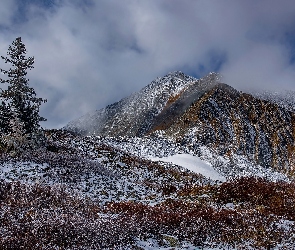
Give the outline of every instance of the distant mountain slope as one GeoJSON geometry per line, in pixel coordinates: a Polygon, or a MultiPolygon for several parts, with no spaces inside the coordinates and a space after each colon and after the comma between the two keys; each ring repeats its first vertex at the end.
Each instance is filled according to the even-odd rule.
{"type": "Polygon", "coordinates": [[[262,91],[258,92],[250,92],[250,94],[257,98],[269,101],[278,105],[285,108],[290,111],[295,112],[295,91],[283,91],[279,92],[262,91]]]}
{"type": "MultiPolygon", "coordinates": [[[[217,74],[213,73],[203,79],[198,80],[192,77],[186,75],[178,71],[170,73],[164,77],[158,78],[137,93],[132,94],[132,95],[102,109],[88,114],[68,124],[65,129],[86,135],[93,134],[109,136],[116,136],[120,135],[129,136],[142,136],[147,133],[156,122],[155,120],[163,110],[176,111],[175,115],[181,115],[192,102],[199,98],[202,93],[204,93],[215,85],[219,79],[217,74]]],[[[159,119],[163,119],[162,115],[159,119]]]]}
{"type": "Polygon", "coordinates": [[[94,134],[104,136],[121,136],[138,137],[161,134],[185,145],[206,145],[220,154],[230,156],[234,154],[243,155],[255,163],[267,167],[272,167],[277,170],[294,174],[295,162],[295,114],[291,109],[272,101],[241,92],[221,82],[218,74],[212,73],[198,80],[192,77],[187,76],[180,72],[173,72],[161,78],[158,78],[139,92],[132,95],[102,109],[84,116],[79,119],[68,124],[65,129],[85,135],[94,134]]]}

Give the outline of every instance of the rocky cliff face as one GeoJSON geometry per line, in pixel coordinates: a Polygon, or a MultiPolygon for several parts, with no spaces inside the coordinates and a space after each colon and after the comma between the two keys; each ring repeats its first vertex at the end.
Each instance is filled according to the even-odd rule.
{"type": "Polygon", "coordinates": [[[248,94],[242,93],[225,84],[218,84],[190,106],[181,116],[165,129],[167,136],[172,137],[183,143],[201,143],[215,149],[221,154],[226,154],[230,156],[233,153],[245,155],[252,160],[267,167],[271,166],[283,170],[292,170],[294,166],[295,146],[294,148],[295,128],[295,114],[276,104],[263,100],[258,99],[248,94]]]}
{"type": "Polygon", "coordinates": [[[66,129],[84,134],[96,134],[106,136],[143,136],[160,133],[183,144],[197,145],[202,144],[208,146],[223,155],[239,154],[244,155],[249,159],[266,167],[272,167],[281,171],[293,172],[295,165],[295,112],[271,101],[261,99],[245,93],[240,92],[229,86],[220,82],[219,74],[211,73],[200,80],[187,76],[180,72],[173,72],[162,78],[158,78],[139,92],[128,97],[103,109],[87,115],[68,124],[66,129]]]}

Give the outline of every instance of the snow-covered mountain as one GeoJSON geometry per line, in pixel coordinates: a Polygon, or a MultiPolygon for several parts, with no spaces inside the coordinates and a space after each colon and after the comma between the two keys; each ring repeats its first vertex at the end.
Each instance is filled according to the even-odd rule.
{"type": "Polygon", "coordinates": [[[271,167],[275,170],[293,175],[295,164],[295,139],[295,114],[292,109],[266,98],[243,93],[221,82],[221,76],[216,73],[211,73],[203,78],[199,79],[187,76],[180,72],[173,72],[161,78],[156,79],[140,91],[105,108],[88,114],[75,121],[70,122],[64,129],[85,135],[95,134],[102,136],[118,136],[137,137],[161,135],[184,145],[196,146],[202,145],[214,150],[220,155],[230,156],[237,155],[245,156],[248,160],[266,167],[271,167]]]}
{"type": "Polygon", "coordinates": [[[108,136],[116,136],[120,135],[133,136],[142,136],[149,132],[154,125],[156,120],[163,111],[174,108],[179,114],[188,108],[190,104],[199,98],[203,94],[214,86],[219,80],[218,74],[213,73],[202,79],[198,80],[192,77],[186,75],[179,71],[170,73],[164,77],[158,78],[145,87],[139,92],[97,111],[91,112],[75,121],[70,122],[64,129],[76,132],[80,134],[89,135],[94,134],[108,136]]]}
{"type": "Polygon", "coordinates": [[[271,167],[285,171],[293,170],[294,166],[294,161],[295,113],[288,110],[271,102],[256,98],[248,94],[242,93],[224,84],[218,84],[198,101],[192,105],[176,120],[169,127],[165,129],[166,134],[179,140],[183,143],[194,143],[198,142],[215,149],[222,155],[228,155],[237,154],[247,156],[247,158],[266,167],[271,167]]]}

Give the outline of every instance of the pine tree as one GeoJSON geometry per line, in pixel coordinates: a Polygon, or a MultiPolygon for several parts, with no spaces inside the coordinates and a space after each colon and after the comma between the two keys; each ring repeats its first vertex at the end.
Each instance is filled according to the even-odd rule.
{"type": "MultiPolygon", "coordinates": [[[[41,98],[37,98],[35,90],[28,85],[29,79],[26,79],[27,71],[33,69],[34,57],[25,58],[26,50],[25,46],[22,42],[21,37],[19,37],[8,47],[7,57],[1,56],[4,61],[13,67],[8,70],[0,69],[0,72],[7,76],[7,79],[0,79],[0,83],[8,84],[7,88],[0,93],[0,98],[2,101],[2,106],[0,103],[0,118],[2,121],[0,125],[5,127],[8,119],[16,116],[24,125],[24,133],[29,134],[38,130],[40,126],[38,122],[47,120],[39,115],[39,111],[40,105],[47,101],[41,98]],[[1,116],[1,110],[6,111],[6,117],[2,114],[1,116]]],[[[5,132],[10,128],[3,128],[2,131],[5,132]]]]}
{"type": "Polygon", "coordinates": [[[13,115],[10,109],[3,100],[2,103],[0,105],[0,135],[3,134],[9,134],[9,132],[11,132],[10,122],[13,118],[13,115]]]}

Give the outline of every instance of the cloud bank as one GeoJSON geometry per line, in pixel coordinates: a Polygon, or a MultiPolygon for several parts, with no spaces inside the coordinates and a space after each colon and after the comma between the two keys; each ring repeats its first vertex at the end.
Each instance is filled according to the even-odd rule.
{"type": "MultiPolygon", "coordinates": [[[[35,57],[35,69],[29,72],[30,82],[40,97],[49,99],[47,103],[42,106],[41,114],[49,120],[42,126],[50,128],[60,128],[68,122],[90,111],[101,108],[126,96],[142,88],[158,76],[162,76],[171,71],[180,70],[187,74],[200,77],[211,71],[216,71],[222,73],[224,82],[241,90],[255,87],[276,90],[288,89],[295,90],[295,5],[292,0],[271,1],[241,0],[168,0],[148,0],[144,1],[130,0],[119,1],[115,0],[2,0],[0,12],[0,54],[5,55],[8,47],[16,37],[21,36],[29,55],[35,57]]],[[[10,67],[0,62],[0,68],[10,67]]]]}

